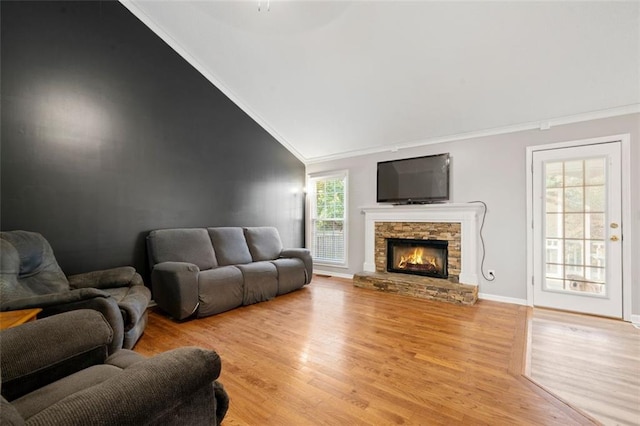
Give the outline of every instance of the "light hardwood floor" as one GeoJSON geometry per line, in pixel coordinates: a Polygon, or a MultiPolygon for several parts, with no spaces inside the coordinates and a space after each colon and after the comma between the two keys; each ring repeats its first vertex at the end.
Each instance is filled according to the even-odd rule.
{"type": "Polygon", "coordinates": [[[640,425],[640,330],[634,328],[632,324],[609,319],[536,308],[533,312],[531,327],[531,343],[530,364],[528,374],[532,379],[575,407],[583,410],[606,425],[640,425]]]}
{"type": "Polygon", "coordinates": [[[270,301],[237,309],[207,318],[178,323],[155,311],[151,312],[147,329],[134,350],[148,356],[181,346],[192,345],[215,349],[223,359],[221,381],[229,392],[231,403],[224,425],[312,425],[386,425],[391,424],[440,425],[564,425],[593,424],[592,420],[567,405],[521,375],[524,365],[527,307],[484,301],[467,307],[400,296],[353,287],[351,280],[317,277],[303,289],[270,301]]]}

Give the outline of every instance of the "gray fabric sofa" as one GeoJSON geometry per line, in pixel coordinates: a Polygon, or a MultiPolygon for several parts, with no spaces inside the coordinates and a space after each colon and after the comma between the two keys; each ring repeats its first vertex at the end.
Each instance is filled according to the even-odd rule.
{"type": "Polygon", "coordinates": [[[41,318],[76,309],[94,309],[102,313],[111,325],[115,333],[112,343],[111,352],[123,347],[129,349],[133,347],[142,334],[147,323],[147,309],[151,296],[150,290],[145,286],[141,277],[132,267],[122,267],[85,273],[66,277],[58,264],[51,247],[47,240],[39,233],[19,230],[0,232],[0,310],[4,311],[35,308],[44,309],[37,317],[41,318]]]}
{"type": "Polygon", "coordinates": [[[198,317],[209,316],[241,306],[265,301],[300,288],[312,281],[313,265],[309,250],[301,248],[284,249],[277,229],[273,227],[213,227],[209,228],[186,228],[154,230],[146,237],[150,264],[153,297],[158,306],[179,321],[194,314],[198,317]]]}
{"type": "Polygon", "coordinates": [[[221,370],[221,360],[214,351],[191,347],[179,348],[148,358],[124,348],[108,356],[108,349],[114,336],[113,330],[103,316],[95,310],[75,310],[0,331],[0,366],[2,381],[1,391],[0,424],[23,425],[190,425],[214,425],[220,423],[228,407],[228,397],[222,385],[216,382],[221,370]]]}

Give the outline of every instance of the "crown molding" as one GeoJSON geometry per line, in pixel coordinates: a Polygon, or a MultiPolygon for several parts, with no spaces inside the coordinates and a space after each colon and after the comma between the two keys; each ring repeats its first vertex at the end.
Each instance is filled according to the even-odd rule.
{"type": "Polygon", "coordinates": [[[393,144],[367,149],[351,151],[334,155],[310,158],[306,159],[305,165],[338,160],[348,158],[385,152],[394,152],[398,150],[454,141],[513,133],[522,131],[535,130],[547,130],[553,127],[613,117],[640,113],[640,103],[619,107],[542,120],[488,129],[407,142],[393,144]]]}

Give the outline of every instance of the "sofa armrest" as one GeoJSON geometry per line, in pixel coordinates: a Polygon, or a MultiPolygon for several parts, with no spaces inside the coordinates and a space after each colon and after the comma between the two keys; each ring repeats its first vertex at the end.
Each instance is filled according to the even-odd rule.
{"type": "Polygon", "coordinates": [[[73,394],[43,410],[28,420],[34,424],[80,424],[103,425],[136,424],[154,424],[166,419],[165,415],[175,407],[190,401],[199,390],[206,390],[211,396],[211,403],[197,414],[203,419],[200,424],[215,424],[215,401],[213,397],[213,382],[219,376],[221,366],[219,356],[213,351],[190,347],[185,347],[166,352],[145,360],[137,362],[126,368],[122,373],[94,386],[73,394]],[[143,390],[132,396],[132,390],[143,390]]]}
{"type": "Polygon", "coordinates": [[[174,318],[180,320],[187,318],[195,312],[199,305],[199,299],[198,278],[200,271],[199,267],[195,264],[184,262],[165,262],[154,265],[151,275],[153,298],[160,308],[161,308],[174,318]]]}
{"type": "Polygon", "coordinates": [[[126,266],[111,269],[95,271],[73,275],[68,277],[69,284],[72,289],[87,288],[97,288],[99,289],[121,287],[128,287],[136,285],[144,285],[142,278],[133,267],[126,266]]]}
{"type": "Polygon", "coordinates": [[[0,359],[0,369],[2,373],[2,396],[10,401],[60,379],[90,366],[103,363],[107,356],[109,346],[114,336],[111,326],[99,312],[92,310],[75,310],[0,331],[0,345],[2,352],[0,359]]]}
{"type": "Polygon", "coordinates": [[[151,290],[145,286],[132,286],[134,287],[129,287],[127,293],[117,302],[123,318],[125,326],[125,332],[136,326],[144,315],[151,299],[151,290]]]}
{"type": "Polygon", "coordinates": [[[285,258],[299,258],[304,262],[306,275],[306,279],[305,284],[309,284],[311,282],[313,271],[313,260],[309,249],[301,248],[288,248],[290,249],[285,249],[281,252],[280,257],[285,258]]]}

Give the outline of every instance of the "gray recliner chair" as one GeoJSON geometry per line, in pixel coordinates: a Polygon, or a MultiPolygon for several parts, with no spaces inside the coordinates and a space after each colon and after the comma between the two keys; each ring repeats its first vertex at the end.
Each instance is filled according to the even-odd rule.
{"type": "Polygon", "coordinates": [[[109,322],[114,331],[110,352],[123,347],[128,349],[133,347],[142,334],[147,322],[147,308],[151,297],[150,290],[145,286],[141,277],[132,267],[123,267],[85,273],[66,277],[56,261],[52,248],[45,238],[39,233],[26,231],[0,232],[0,310],[5,311],[35,308],[42,308],[39,318],[77,309],[93,309],[99,311],[109,322]]]}
{"type": "Polygon", "coordinates": [[[23,425],[189,425],[215,425],[221,422],[228,408],[228,397],[222,385],[216,381],[221,372],[221,361],[216,352],[194,347],[179,348],[148,358],[124,348],[108,356],[108,348],[113,337],[113,330],[101,314],[93,310],[75,310],[0,331],[0,367],[2,380],[0,406],[0,424],[23,425]]]}

